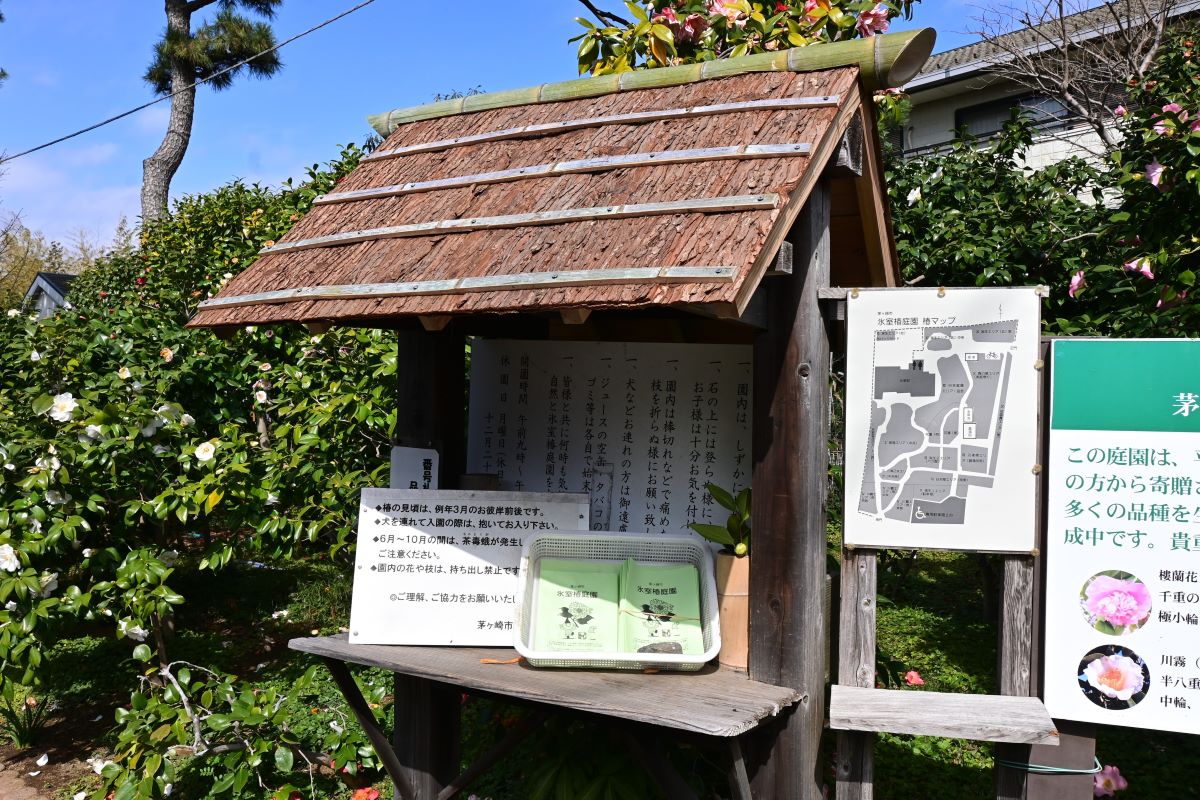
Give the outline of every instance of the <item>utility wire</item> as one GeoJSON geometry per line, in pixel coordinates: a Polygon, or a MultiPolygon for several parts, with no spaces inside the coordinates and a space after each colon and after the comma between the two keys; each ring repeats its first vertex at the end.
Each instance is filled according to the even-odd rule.
{"type": "Polygon", "coordinates": [[[357,5],[329,19],[256,54],[197,81],[188,86],[157,98],[127,111],[61,137],[7,157],[0,157],[0,165],[71,139],[119,120],[202,85],[238,68],[264,55],[268,54],[341,19],[358,10],[376,1],[365,0],[357,5]]]}

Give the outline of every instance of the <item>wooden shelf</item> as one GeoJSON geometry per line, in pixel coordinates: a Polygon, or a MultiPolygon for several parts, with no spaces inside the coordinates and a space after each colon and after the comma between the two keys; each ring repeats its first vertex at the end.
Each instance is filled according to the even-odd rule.
{"type": "Polygon", "coordinates": [[[508,664],[482,663],[482,659],[506,661],[519,655],[511,648],[460,648],[349,644],[345,634],[335,636],[292,639],[288,648],[329,659],[381,668],[399,673],[520,700],[547,704],[711,736],[736,737],[799,701],[800,693],[792,689],[753,681],[740,674],[710,665],[694,673],[664,672],[654,673],[533,668],[523,662],[508,664]]]}
{"type": "Polygon", "coordinates": [[[1036,697],[967,694],[877,689],[833,685],[830,703],[830,727],[839,730],[885,732],[1028,744],[1058,745],[1059,734],[1042,702],[1036,697]]]}

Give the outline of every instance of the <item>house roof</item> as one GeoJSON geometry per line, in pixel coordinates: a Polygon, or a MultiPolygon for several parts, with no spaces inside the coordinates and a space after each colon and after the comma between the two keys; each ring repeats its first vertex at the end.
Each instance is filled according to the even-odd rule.
{"type": "Polygon", "coordinates": [[[44,291],[61,304],[68,293],[70,284],[77,276],[72,274],[45,272],[38,272],[35,277],[25,295],[26,301],[39,289],[44,291]]]}
{"type": "Polygon", "coordinates": [[[871,125],[859,80],[863,63],[874,83],[896,84],[914,74],[934,44],[931,30],[802,49],[652,71],[604,76],[391,112],[373,120],[389,137],[288,233],[202,306],[189,325],[211,327],[278,322],[368,322],[403,316],[442,318],[461,314],[702,305],[717,316],[736,316],[746,305],[846,129],[856,121],[871,125]],[[814,62],[825,70],[802,71],[814,62]]]}
{"type": "MultiPolygon", "coordinates": [[[[1005,60],[1005,54],[1018,49],[1034,52],[1048,48],[1050,42],[1062,40],[1062,32],[1058,29],[1059,20],[1053,19],[1039,25],[1020,28],[992,39],[977,42],[932,55],[919,72],[905,87],[909,91],[925,88],[950,80],[959,79],[990,68],[1005,60]]],[[[1116,24],[1112,7],[1103,5],[1062,17],[1062,21],[1070,40],[1078,42],[1113,31],[1116,24]]],[[[1171,18],[1200,11],[1200,0],[1183,0],[1172,4],[1167,13],[1171,18]]],[[[1159,3],[1166,4],[1163,0],[1151,0],[1144,6],[1139,4],[1133,14],[1145,7],[1154,8],[1159,3]]]]}

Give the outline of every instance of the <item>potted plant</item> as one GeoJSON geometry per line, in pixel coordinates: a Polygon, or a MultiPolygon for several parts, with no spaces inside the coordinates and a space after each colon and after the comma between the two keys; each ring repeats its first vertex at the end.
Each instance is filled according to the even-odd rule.
{"type": "Polygon", "coordinates": [[[748,666],[749,622],[749,600],[748,591],[750,540],[750,512],[751,492],[749,488],[743,489],[736,495],[710,483],[706,488],[718,504],[731,513],[724,526],[693,522],[689,527],[705,538],[723,546],[716,558],[716,578],[722,647],[718,659],[722,666],[745,672],[748,666]]]}

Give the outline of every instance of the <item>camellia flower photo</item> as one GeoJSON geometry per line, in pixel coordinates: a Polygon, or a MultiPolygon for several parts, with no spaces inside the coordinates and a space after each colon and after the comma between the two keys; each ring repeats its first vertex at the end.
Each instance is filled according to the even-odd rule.
{"type": "Polygon", "coordinates": [[[1133,574],[1115,570],[1108,570],[1096,574],[1086,581],[1080,593],[1080,606],[1086,621],[1096,630],[1111,635],[1124,635],[1136,630],[1148,621],[1152,608],[1152,599],[1148,588],[1133,574]]]}
{"type": "Polygon", "coordinates": [[[1143,660],[1131,650],[1113,645],[1104,645],[1089,652],[1080,663],[1077,677],[1081,690],[1090,701],[1103,708],[1111,710],[1124,710],[1132,707],[1143,699],[1150,685],[1149,671],[1143,660]]]}

